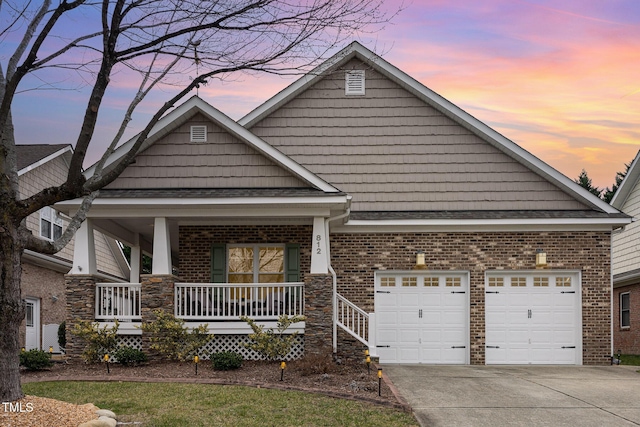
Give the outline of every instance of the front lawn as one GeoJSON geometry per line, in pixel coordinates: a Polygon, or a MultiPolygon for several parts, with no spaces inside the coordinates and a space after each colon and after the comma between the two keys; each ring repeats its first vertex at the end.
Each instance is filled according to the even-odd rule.
{"type": "Polygon", "coordinates": [[[98,407],[114,411],[121,422],[142,422],[149,427],[174,427],[191,426],[196,427],[219,426],[367,426],[417,426],[417,422],[410,414],[372,404],[336,399],[309,393],[262,389],[247,387],[198,384],[111,382],[51,382],[23,384],[23,389],[26,394],[50,398],[78,404],[93,403],[98,407]]]}
{"type": "Polygon", "coordinates": [[[621,364],[624,365],[640,366],[640,355],[621,355],[620,360],[621,358],[621,364]]]}

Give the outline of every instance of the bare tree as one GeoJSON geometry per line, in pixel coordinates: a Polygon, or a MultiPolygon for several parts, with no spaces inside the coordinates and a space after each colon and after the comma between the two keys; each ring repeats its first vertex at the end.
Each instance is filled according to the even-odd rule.
{"type": "Polygon", "coordinates": [[[0,0],[0,153],[0,379],[0,400],[12,401],[22,397],[19,374],[19,326],[25,315],[25,305],[20,290],[21,257],[25,248],[51,254],[64,247],[79,227],[99,190],[114,180],[128,166],[155,123],[178,101],[194,88],[212,78],[224,78],[241,71],[280,73],[300,73],[321,60],[329,49],[360,31],[374,28],[390,19],[380,8],[381,0],[70,0],[34,2],[0,0]],[[66,183],[48,188],[22,200],[18,188],[12,104],[21,91],[60,87],[54,76],[61,71],[79,76],[90,89],[84,114],[77,122],[78,131],[66,183]],[[99,162],[94,175],[88,180],[83,176],[82,167],[92,142],[100,108],[112,79],[125,72],[137,74],[140,86],[124,116],[122,126],[99,162]],[[146,125],[127,154],[113,167],[103,171],[106,159],[120,142],[124,129],[141,99],[159,83],[175,85],[177,93],[165,102],[146,125]],[[41,240],[30,233],[25,224],[25,218],[43,207],[78,197],[85,198],[82,207],[73,218],[61,238],[53,242],[41,240]],[[182,77],[196,63],[200,72],[192,81],[183,81],[182,77]],[[28,86],[30,76],[37,76],[42,85],[28,86]]]}

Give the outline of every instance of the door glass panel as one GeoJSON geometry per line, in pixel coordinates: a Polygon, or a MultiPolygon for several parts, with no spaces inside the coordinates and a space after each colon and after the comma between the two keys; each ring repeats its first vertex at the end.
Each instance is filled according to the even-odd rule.
{"type": "Polygon", "coordinates": [[[34,304],[29,302],[27,302],[26,309],[26,326],[29,327],[34,327],[34,304]]]}

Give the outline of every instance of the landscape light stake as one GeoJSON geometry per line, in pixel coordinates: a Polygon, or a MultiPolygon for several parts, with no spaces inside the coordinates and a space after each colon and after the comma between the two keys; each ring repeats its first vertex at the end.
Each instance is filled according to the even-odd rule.
{"type": "Polygon", "coordinates": [[[382,372],[382,368],[378,368],[378,374],[379,396],[381,396],[381,390],[382,372]]]}
{"type": "Polygon", "coordinates": [[[195,371],[195,375],[198,375],[198,370],[199,356],[195,355],[197,356],[194,356],[195,371]]]}
{"type": "Polygon", "coordinates": [[[49,348],[49,354],[51,355],[53,352],[53,348],[51,345],[49,348]]]}
{"type": "Polygon", "coordinates": [[[106,354],[104,356],[104,361],[106,365],[107,369],[107,373],[109,374],[110,373],[109,360],[109,356],[110,355],[106,354]]]}
{"type": "Polygon", "coordinates": [[[368,354],[366,357],[366,361],[368,372],[369,376],[371,372],[370,368],[371,362],[371,358],[368,354]]]}
{"type": "Polygon", "coordinates": [[[282,361],[280,365],[281,371],[281,376],[280,381],[284,381],[283,380],[284,371],[286,367],[286,362],[282,361]]]}

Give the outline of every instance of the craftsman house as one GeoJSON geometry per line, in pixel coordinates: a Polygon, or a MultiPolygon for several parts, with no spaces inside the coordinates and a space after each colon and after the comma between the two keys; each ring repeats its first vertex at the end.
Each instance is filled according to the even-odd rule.
{"type": "MultiPolygon", "coordinates": [[[[332,351],[360,357],[366,348],[383,363],[500,364],[605,364],[612,354],[611,317],[611,234],[631,220],[534,156],[357,43],[352,44],[237,122],[196,96],[162,117],[127,170],[99,195],[78,235],[72,270],[67,277],[70,326],[75,319],[122,320],[120,333],[129,341],[146,348],[148,341],[134,325],[151,317],[153,308],[168,311],[192,324],[206,323],[216,336],[209,350],[228,349],[239,351],[249,329],[237,318],[244,313],[270,326],[279,314],[304,314],[307,320],[291,329],[302,332],[292,358],[306,352],[332,351]],[[128,283],[106,284],[95,276],[94,230],[102,231],[132,246],[136,260],[143,251],[153,255],[152,275],[139,275],[139,262],[133,259],[131,278],[128,283]]],[[[73,200],[55,206],[70,215],[81,201],[73,200]]],[[[131,147],[131,140],[114,152],[110,165],[131,147]]],[[[72,356],[81,350],[69,344],[72,356]]]]}
{"type": "MultiPolygon", "coordinates": [[[[72,240],[64,249],[54,255],[46,255],[25,249],[22,261],[22,295],[26,302],[26,317],[20,329],[20,345],[27,349],[51,349],[56,353],[60,351],[58,344],[58,326],[65,318],[66,309],[65,280],[64,275],[71,270],[74,244],[72,240]]],[[[67,144],[50,145],[46,144],[16,145],[19,186],[21,197],[26,198],[47,187],[61,184],[66,178],[73,149],[67,144]]],[[[119,282],[128,277],[128,265],[115,241],[97,232],[95,242],[97,260],[96,277],[103,281],[119,282]]],[[[27,228],[42,239],[52,240],[60,236],[67,223],[66,218],[49,206],[27,217],[27,228]]]]}
{"type": "MultiPolygon", "coordinates": [[[[640,247],[640,224],[635,221],[623,229],[615,231],[613,235],[613,285],[614,289],[613,300],[613,322],[614,350],[623,354],[640,354],[640,261],[637,254],[640,247]]],[[[625,177],[611,202],[612,206],[637,219],[640,215],[640,166],[638,166],[640,155],[640,151],[629,168],[625,177]]]]}

